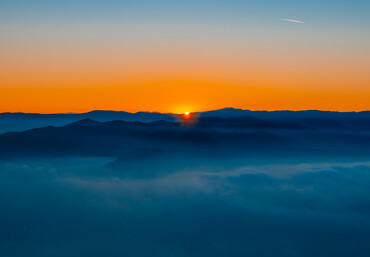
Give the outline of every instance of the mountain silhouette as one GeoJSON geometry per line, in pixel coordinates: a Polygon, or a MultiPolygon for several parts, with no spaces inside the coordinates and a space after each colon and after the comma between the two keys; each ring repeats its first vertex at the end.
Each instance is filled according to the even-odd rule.
{"type": "MultiPolygon", "coordinates": [[[[256,127],[270,126],[272,121],[277,127],[286,126],[296,126],[317,129],[341,129],[345,127],[349,129],[364,130],[370,129],[370,111],[358,112],[342,112],[320,111],[313,110],[305,111],[253,111],[230,108],[225,108],[218,110],[196,113],[197,117],[204,119],[206,118],[211,119],[217,118],[224,119],[232,119],[234,122],[236,118],[243,119],[238,122],[243,123],[246,127],[250,127],[254,123],[256,127]]],[[[118,120],[133,122],[137,121],[146,123],[166,121],[167,122],[174,122],[180,116],[172,114],[145,112],[132,113],[121,111],[101,111],[97,110],[89,112],[77,114],[73,113],[57,114],[10,113],[0,113],[0,134],[12,131],[21,131],[48,126],[63,126],[84,119],[90,119],[102,122],[118,120]]],[[[224,124],[226,127],[230,125],[224,124]]]]}
{"type": "MultiPolygon", "coordinates": [[[[300,119],[298,124],[260,119],[246,116],[227,118],[201,116],[193,126],[184,126],[178,122],[161,121],[147,122],[133,122],[118,120],[102,122],[87,118],[60,127],[50,126],[18,132],[10,132],[0,135],[0,158],[7,158],[43,157],[50,156],[58,157],[65,156],[103,156],[121,159],[137,157],[126,153],[138,153],[137,149],[155,149],[162,153],[169,153],[172,157],[181,156],[198,156],[215,158],[219,157],[242,158],[260,158],[296,155],[309,156],[335,156],[339,158],[343,156],[367,156],[370,152],[370,134],[366,131],[359,132],[347,126],[340,126],[337,122],[329,123],[324,126],[333,126],[337,129],[315,129],[303,126],[300,119]]],[[[144,158],[148,154],[153,154],[149,151],[143,153],[144,158]]]]}

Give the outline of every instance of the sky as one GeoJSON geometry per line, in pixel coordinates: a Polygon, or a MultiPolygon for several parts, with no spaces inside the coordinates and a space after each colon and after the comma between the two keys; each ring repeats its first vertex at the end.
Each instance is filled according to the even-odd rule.
{"type": "Polygon", "coordinates": [[[340,111],[358,111],[370,109],[370,33],[370,2],[358,0],[349,1],[333,0],[282,1],[262,0],[257,1],[239,0],[190,0],[184,1],[162,0],[89,0],[33,0],[1,0],[0,5],[0,112],[36,112],[45,113],[68,112],[83,112],[96,109],[109,110],[174,112],[199,111],[228,107],[256,110],[299,110],[314,109],[340,111]]]}

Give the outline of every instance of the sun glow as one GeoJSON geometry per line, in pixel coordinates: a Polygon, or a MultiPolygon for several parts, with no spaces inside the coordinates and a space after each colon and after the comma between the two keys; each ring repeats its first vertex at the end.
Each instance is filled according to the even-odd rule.
{"type": "Polygon", "coordinates": [[[195,116],[195,114],[191,112],[184,112],[183,114],[179,115],[180,121],[183,125],[189,126],[190,125],[194,125],[192,124],[196,121],[195,116]]]}

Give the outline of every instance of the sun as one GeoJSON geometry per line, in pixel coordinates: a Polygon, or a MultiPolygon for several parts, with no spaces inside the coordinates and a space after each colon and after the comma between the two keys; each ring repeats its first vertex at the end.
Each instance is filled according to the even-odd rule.
{"type": "Polygon", "coordinates": [[[194,114],[190,112],[185,112],[179,116],[181,120],[182,123],[187,123],[188,125],[194,121],[194,114]]]}

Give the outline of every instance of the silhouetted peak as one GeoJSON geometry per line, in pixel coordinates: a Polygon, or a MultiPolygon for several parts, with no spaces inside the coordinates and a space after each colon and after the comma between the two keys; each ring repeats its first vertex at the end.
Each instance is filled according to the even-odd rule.
{"type": "Polygon", "coordinates": [[[247,115],[251,112],[249,110],[245,110],[228,107],[229,108],[225,108],[217,110],[209,111],[200,113],[201,116],[212,116],[225,117],[242,116],[247,115]]]}
{"type": "Polygon", "coordinates": [[[130,113],[125,111],[121,111],[107,110],[95,110],[91,111],[84,114],[100,114],[115,113],[119,113],[124,114],[124,113],[128,114],[132,114],[130,113]]]}
{"type": "Polygon", "coordinates": [[[71,123],[70,125],[95,125],[100,124],[100,122],[93,120],[89,118],[85,118],[87,119],[83,119],[76,122],[71,123]]]}

